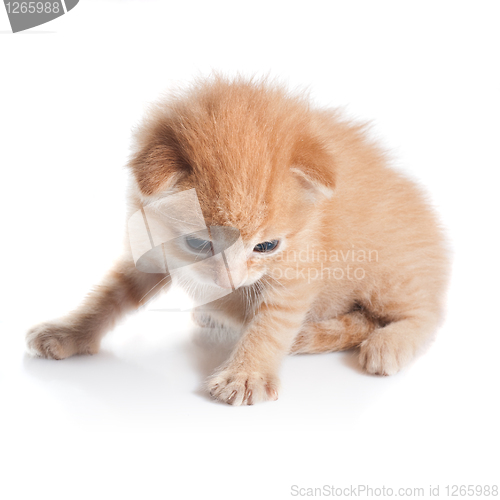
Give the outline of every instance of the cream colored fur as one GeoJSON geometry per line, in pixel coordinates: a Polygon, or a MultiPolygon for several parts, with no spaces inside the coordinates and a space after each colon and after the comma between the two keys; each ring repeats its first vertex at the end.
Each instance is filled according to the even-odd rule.
{"type": "MultiPolygon", "coordinates": [[[[237,405],[278,398],[278,371],[281,360],[288,353],[317,353],[358,347],[360,364],[370,374],[391,375],[404,368],[431,339],[441,318],[448,273],[448,263],[442,234],[435,215],[420,188],[389,166],[385,154],[368,138],[364,127],[347,121],[334,111],[313,108],[305,98],[288,94],[284,88],[264,82],[215,78],[199,82],[186,92],[154,106],[136,133],[135,151],[129,163],[135,184],[130,194],[130,213],[167,192],[195,188],[207,225],[237,227],[248,252],[246,282],[229,295],[199,309],[197,317],[244,331],[230,357],[207,381],[207,388],[215,399],[237,405]],[[280,239],[278,250],[266,256],[251,251],[257,243],[280,239]]],[[[140,273],[135,267],[127,247],[120,262],[77,310],[62,319],[37,326],[27,334],[28,346],[33,354],[56,359],[97,352],[101,338],[121,315],[147,301],[153,288],[169,282],[169,275],[140,273]]]]}

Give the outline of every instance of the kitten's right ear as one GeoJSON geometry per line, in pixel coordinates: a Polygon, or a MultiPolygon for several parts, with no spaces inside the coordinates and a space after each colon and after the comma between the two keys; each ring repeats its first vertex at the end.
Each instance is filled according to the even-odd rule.
{"type": "Polygon", "coordinates": [[[149,127],[145,128],[136,137],[137,144],[136,151],[132,156],[129,163],[141,193],[146,196],[152,196],[162,191],[170,189],[183,177],[187,174],[189,167],[183,156],[172,130],[164,126],[149,127]]]}
{"type": "Polygon", "coordinates": [[[292,167],[290,170],[308,193],[313,201],[317,201],[323,198],[331,199],[335,186],[336,179],[335,172],[335,161],[331,154],[323,143],[319,139],[305,135],[297,144],[292,156],[292,167]]]}

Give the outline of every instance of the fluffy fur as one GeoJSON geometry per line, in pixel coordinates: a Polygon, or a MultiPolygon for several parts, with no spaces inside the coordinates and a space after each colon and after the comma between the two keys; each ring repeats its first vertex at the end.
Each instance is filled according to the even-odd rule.
{"type": "MultiPolygon", "coordinates": [[[[165,194],[195,188],[207,226],[228,226],[238,228],[245,246],[248,275],[235,291],[198,311],[205,321],[240,329],[243,333],[229,358],[209,379],[206,386],[215,399],[237,405],[278,398],[278,367],[287,353],[317,353],[358,347],[361,366],[370,374],[392,375],[408,363],[433,335],[441,316],[448,269],[441,230],[419,187],[388,166],[384,153],[366,137],[365,127],[349,123],[333,110],[314,109],[302,96],[292,96],[284,88],[264,82],[215,78],[200,82],[187,91],[155,105],[137,131],[134,151],[129,164],[135,184],[130,194],[131,213],[165,194]],[[251,251],[259,242],[281,240],[277,251],[261,256],[251,251]]],[[[27,343],[33,354],[58,360],[79,353],[96,353],[103,336],[126,311],[137,308],[154,290],[168,282],[168,273],[147,274],[136,270],[128,247],[119,263],[76,311],[58,321],[42,324],[28,332],[27,343]]],[[[204,288],[197,285],[197,276],[185,277],[193,294],[204,288]]]]}

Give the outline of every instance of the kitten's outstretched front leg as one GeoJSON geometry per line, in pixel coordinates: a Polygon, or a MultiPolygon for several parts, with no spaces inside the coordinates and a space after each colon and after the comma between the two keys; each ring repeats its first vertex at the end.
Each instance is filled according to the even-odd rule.
{"type": "Polygon", "coordinates": [[[136,270],[132,261],[123,260],[111,269],[103,281],[91,292],[78,309],[66,316],[57,320],[40,324],[29,330],[26,337],[28,348],[31,354],[42,357],[56,359],[62,359],[77,354],[93,354],[98,352],[101,340],[105,333],[111,329],[117,320],[127,312],[146,302],[149,296],[164,286],[168,286],[170,279],[169,275],[143,273],[136,270]]]}
{"type": "Polygon", "coordinates": [[[258,309],[255,317],[239,341],[228,361],[209,378],[207,385],[211,395],[218,400],[234,405],[248,405],[261,401],[277,399],[279,386],[278,371],[281,360],[289,352],[294,339],[301,327],[309,309],[311,300],[304,300],[307,294],[292,287],[287,290],[282,289],[278,295],[275,291],[271,296],[266,296],[264,301],[258,309]]]}

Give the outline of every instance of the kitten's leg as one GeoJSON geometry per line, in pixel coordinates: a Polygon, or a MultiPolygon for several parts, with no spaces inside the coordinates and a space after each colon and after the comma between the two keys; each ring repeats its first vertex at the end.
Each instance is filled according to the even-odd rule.
{"type": "Polygon", "coordinates": [[[202,328],[213,328],[222,327],[222,323],[219,322],[213,317],[206,312],[194,309],[191,316],[194,323],[198,326],[202,328]]]}
{"type": "Polygon", "coordinates": [[[241,337],[228,361],[209,378],[207,385],[211,395],[218,400],[234,405],[248,405],[260,401],[277,399],[279,382],[277,374],[281,360],[289,352],[294,339],[299,331],[306,316],[313,298],[312,294],[291,287],[287,289],[280,289],[278,293],[274,292],[272,296],[267,296],[257,310],[256,315],[241,337]]]}
{"type": "Polygon", "coordinates": [[[112,328],[116,321],[127,312],[138,307],[145,302],[164,285],[168,286],[170,279],[169,275],[144,273],[137,271],[132,261],[122,260],[110,270],[105,278],[86,298],[79,308],[63,318],[35,326],[27,334],[26,338],[29,351],[34,355],[47,358],[62,359],[75,354],[93,354],[98,352],[101,340],[105,333],[112,328]]]}
{"type": "Polygon", "coordinates": [[[376,323],[372,320],[362,311],[353,311],[326,321],[305,323],[301,330],[295,339],[290,351],[292,354],[303,353],[318,353],[344,350],[359,346],[369,335],[376,328],[376,323]]]}
{"type": "Polygon", "coordinates": [[[384,325],[377,328],[360,344],[360,364],[370,374],[390,375],[394,374],[411,361],[418,352],[430,342],[441,318],[443,306],[443,281],[430,280],[426,281],[414,279],[404,283],[404,287],[400,286],[386,290],[384,294],[378,293],[370,298],[370,312],[376,316],[388,318],[384,325]]]}
{"type": "Polygon", "coordinates": [[[411,311],[407,316],[376,329],[360,344],[360,364],[370,374],[391,375],[396,373],[411,361],[421,348],[428,344],[436,329],[439,316],[425,311],[411,311]]]}
{"type": "Polygon", "coordinates": [[[356,311],[339,316],[335,319],[314,323],[306,323],[296,338],[291,348],[291,353],[317,353],[343,350],[355,347],[360,347],[360,363],[367,372],[372,374],[389,375],[394,374],[411,361],[420,348],[428,341],[435,329],[437,321],[436,315],[423,312],[419,315],[391,322],[383,322],[372,319],[361,311],[356,311]]]}
{"type": "Polygon", "coordinates": [[[195,310],[194,310],[191,315],[192,321],[198,326],[202,328],[209,328],[213,326],[213,322],[209,316],[202,313],[200,313],[195,310]]]}

